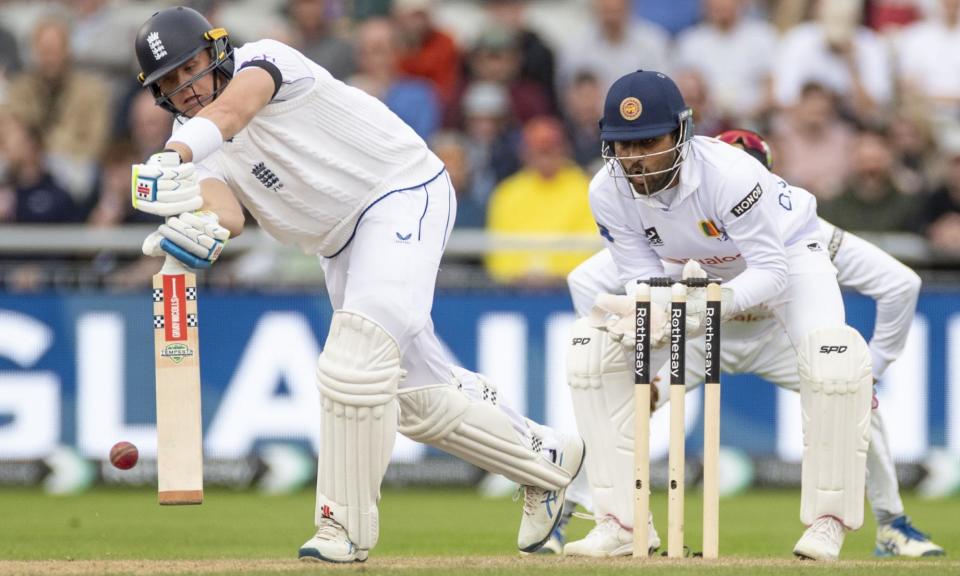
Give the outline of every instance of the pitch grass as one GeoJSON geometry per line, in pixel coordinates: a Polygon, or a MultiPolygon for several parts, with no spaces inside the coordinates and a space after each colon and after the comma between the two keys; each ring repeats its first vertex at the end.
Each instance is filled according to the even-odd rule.
{"type": "MultiPolygon", "coordinates": [[[[300,564],[295,559],[297,546],[312,534],[313,492],[268,497],[249,492],[209,491],[202,507],[158,507],[154,491],[103,489],[77,496],[49,497],[37,490],[8,489],[0,491],[0,574],[269,574],[331,570],[369,575],[446,574],[614,575],[637,572],[639,566],[628,558],[599,561],[548,557],[519,557],[514,549],[521,504],[508,499],[482,499],[469,490],[393,490],[385,492],[381,508],[381,540],[367,563],[342,566],[300,564]]],[[[669,561],[660,557],[642,568],[644,574],[779,575],[807,573],[944,575],[960,573],[960,561],[950,559],[876,560],[872,557],[874,527],[872,520],[847,538],[842,563],[826,566],[792,560],[790,552],[802,529],[798,519],[799,492],[759,491],[721,501],[721,561],[714,563],[701,560],[669,561]]],[[[960,554],[960,498],[931,501],[907,498],[907,510],[921,528],[930,532],[951,553],[960,554]]],[[[696,551],[700,543],[700,503],[695,491],[687,501],[686,543],[696,551]]],[[[658,494],[652,503],[661,533],[665,536],[665,499],[658,494]]],[[[568,533],[575,539],[590,529],[590,522],[575,518],[568,533]]]]}

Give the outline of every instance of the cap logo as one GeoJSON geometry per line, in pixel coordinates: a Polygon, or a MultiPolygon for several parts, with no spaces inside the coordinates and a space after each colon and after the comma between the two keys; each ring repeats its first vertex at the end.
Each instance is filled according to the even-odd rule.
{"type": "Polygon", "coordinates": [[[155,60],[159,61],[165,56],[167,55],[167,52],[161,40],[160,40],[158,32],[154,31],[147,36],[147,41],[155,60]]]}
{"type": "Polygon", "coordinates": [[[630,121],[636,120],[642,114],[642,105],[639,99],[635,97],[628,97],[621,101],[620,110],[621,115],[625,120],[630,121]]]}

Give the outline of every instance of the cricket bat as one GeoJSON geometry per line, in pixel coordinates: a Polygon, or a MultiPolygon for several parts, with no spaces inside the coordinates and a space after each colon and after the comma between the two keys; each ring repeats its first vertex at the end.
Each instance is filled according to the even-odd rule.
{"type": "Polygon", "coordinates": [[[161,271],[153,276],[153,320],[155,345],[158,490],[158,500],[161,505],[201,504],[203,500],[203,466],[200,376],[196,278],[192,272],[172,256],[167,256],[161,271]]]}

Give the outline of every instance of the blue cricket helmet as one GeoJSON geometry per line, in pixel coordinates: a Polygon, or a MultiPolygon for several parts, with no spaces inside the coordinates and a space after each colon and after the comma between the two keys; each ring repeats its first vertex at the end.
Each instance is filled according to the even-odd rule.
{"type": "Polygon", "coordinates": [[[628,181],[632,197],[649,197],[673,186],[679,176],[680,168],[687,156],[690,142],[694,134],[692,110],[687,106],[677,85],[664,73],[639,70],[619,78],[610,88],[605,100],[603,117],[600,122],[603,158],[611,176],[615,181],[628,181]],[[615,142],[634,142],[661,137],[668,134],[676,134],[672,147],[654,152],[628,156],[617,156],[615,142]],[[664,155],[672,159],[669,165],[660,169],[651,170],[646,164],[664,155]]]}
{"type": "Polygon", "coordinates": [[[672,79],[660,72],[639,70],[619,78],[609,89],[605,101],[603,117],[600,122],[601,139],[608,142],[619,141],[630,141],[656,137],[676,130],[687,124],[685,132],[688,138],[692,135],[692,110],[687,106],[679,89],[672,79]]]}

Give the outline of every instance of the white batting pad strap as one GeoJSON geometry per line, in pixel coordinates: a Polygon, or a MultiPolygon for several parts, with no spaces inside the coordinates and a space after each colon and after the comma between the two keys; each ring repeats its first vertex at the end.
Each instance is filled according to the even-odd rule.
{"type": "Polygon", "coordinates": [[[400,352],[395,340],[373,320],[354,312],[339,310],[334,313],[324,350],[319,359],[317,372],[322,406],[322,433],[318,464],[316,521],[323,517],[332,518],[346,529],[350,539],[359,549],[370,549],[376,544],[378,537],[378,517],[377,504],[382,479],[390,459],[396,434],[398,414],[396,391],[403,372],[400,366],[400,352]]]}
{"type": "Polygon", "coordinates": [[[482,398],[471,398],[455,383],[401,389],[398,394],[400,409],[400,432],[412,439],[441,449],[488,471],[500,474],[519,484],[535,486],[556,491],[571,481],[571,474],[544,458],[539,448],[543,439],[535,437],[532,442],[520,437],[507,414],[497,404],[496,390],[488,383],[483,382],[482,398]]]}
{"type": "Polygon", "coordinates": [[[850,530],[862,526],[864,514],[865,471],[871,418],[872,374],[868,347],[858,332],[850,327],[821,328],[807,335],[798,349],[798,366],[800,379],[804,442],[802,469],[801,519],[807,526],[823,515],[835,516],[850,530]]]}
{"type": "Polygon", "coordinates": [[[607,334],[592,327],[588,319],[579,319],[573,325],[567,361],[567,373],[578,431],[585,443],[588,456],[585,462],[596,517],[612,515],[622,524],[629,527],[633,526],[633,488],[632,484],[633,456],[633,377],[622,346],[607,334]]]}

